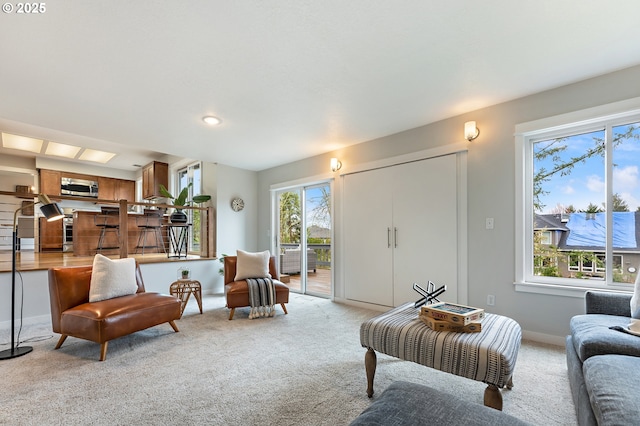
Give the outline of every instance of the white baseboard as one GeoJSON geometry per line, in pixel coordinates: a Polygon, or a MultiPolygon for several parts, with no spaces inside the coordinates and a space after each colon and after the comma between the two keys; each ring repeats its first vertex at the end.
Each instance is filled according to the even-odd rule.
{"type": "Polygon", "coordinates": [[[530,331],[524,330],[522,331],[523,339],[548,344],[564,347],[565,345],[565,336],[560,336],[552,335],[530,331]]]}
{"type": "Polygon", "coordinates": [[[347,299],[342,298],[334,297],[333,301],[337,303],[341,303],[347,305],[383,312],[387,311],[392,308],[387,306],[379,305],[363,302],[355,301],[347,299]]]}
{"type": "MultiPolygon", "coordinates": [[[[37,316],[23,318],[22,324],[24,329],[26,327],[31,326],[35,324],[42,324],[47,322],[51,322],[51,315],[41,315],[37,316]]],[[[11,328],[11,320],[7,320],[9,321],[4,321],[0,322],[0,332],[5,332],[9,333],[11,328]]],[[[16,329],[20,326],[20,319],[16,317],[15,322],[16,329]]]]}

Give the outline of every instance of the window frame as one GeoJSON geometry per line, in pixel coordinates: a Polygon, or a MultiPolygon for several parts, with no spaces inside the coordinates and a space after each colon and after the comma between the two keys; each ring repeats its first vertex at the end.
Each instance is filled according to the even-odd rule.
{"type": "MultiPolygon", "coordinates": [[[[516,291],[576,297],[584,297],[584,290],[595,289],[629,292],[634,288],[627,283],[614,283],[611,278],[613,273],[612,268],[607,271],[605,280],[579,280],[566,278],[535,276],[533,270],[533,226],[534,213],[532,207],[533,199],[533,143],[541,140],[566,136],[605,128],[605,138],[607,146],[607,152],[611,152],[611,131],[606,127],[640,120],[640,97],[613,103],[524,123],[516,124],[515,129],[515,176],[516,182],[515,231],[515,278],[514,283],[516,291]]],[[[611,167],[605,167],[605,178],[607,182],[606,197],[607,206],[612,204],[612,174],[611,167]]],[[[610,235],[612,227],[611,215],[607,221],[608,234],[606,252],[607,264],[613,265],[613,255],[610,235]]]]}

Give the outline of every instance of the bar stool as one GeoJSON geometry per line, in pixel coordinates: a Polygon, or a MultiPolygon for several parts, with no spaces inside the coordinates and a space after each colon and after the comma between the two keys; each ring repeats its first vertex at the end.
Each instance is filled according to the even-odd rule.
{"type": "Polygon", "coordinates": [[[103,208],[100,214],[94,216],[94,222],[101,230],[96,251],[101,252],[102,250],[117,249],[119,248],[119,239],[120,235],[119,230],[119,209],[107,208],[103,208]],[[116,244],[112,246],[105,246],[106,235],[109,231],[116,236],[116,244]]]}
{"type": "Polygon", "coordinates": [[[139,230],[138,240],[136,247],[136,253],[138,253],[138,249],[141,249],[141,254],[144,254],[145,248],[150,249],[156,249],[158,253],[161,247],[162,252],[166,253],[166,249],[161,229],[162,229],[162,216],[160,212],[156,210],[145,210],[143,215],[136,217],[136,224],[139,230]],[[153,236],[154,240],[154,245],[147,245],[147,236],[150,232],[153,236]]]}

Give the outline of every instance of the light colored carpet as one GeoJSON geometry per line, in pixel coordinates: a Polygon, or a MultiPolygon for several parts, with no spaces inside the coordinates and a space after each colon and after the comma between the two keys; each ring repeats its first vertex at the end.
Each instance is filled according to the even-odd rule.
{"type": "MultiPolygon", "coordinates": [[[[380,313],[292,293],[287,316],[279,309],[275,318],[248,320],[248,309],[237,309],[234,320],[229,322],[223,296],[204,296],[204,315],[198,313],[196,302],[192,299],[178,325],[181,333],[174,333],[168,323],[110,342],[106,362],[99,362],[99,344],[68,338],[60,350],[53,350],[59,336],[52,335],[48,322],[23,329],[23,338],[32,338],[33,353],[0,363],[2,394],[0,398],[0,425],[161,425],[165,424],[208,425],[346,425],[371,403],[365,392],[364,350],[359,343],[359,326],[362,321],[380,313]]],[[[503,390],[504,411],[534,424],[547,425],[576,425],[562,348],[524,341],[518,357],[512,390],[503,390]]],[[[484,384],[379,354],[374,399],[394,380],[405,380],[431,386],[482,405],[484,384]]]]}

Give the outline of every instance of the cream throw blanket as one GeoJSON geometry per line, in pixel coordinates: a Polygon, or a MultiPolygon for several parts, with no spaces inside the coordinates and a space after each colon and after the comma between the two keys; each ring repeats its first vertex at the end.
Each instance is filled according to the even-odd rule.
{"type": "Polygon", "coordinates": [[[248,285],[249,293],[249,298],[251,309],[249,316],[250,319],[269,316],[270,317],[275,315],[275,302],[276,296],[275,291],[275,287],[271,278],[247,278],[246,280],[248,285]]]}

